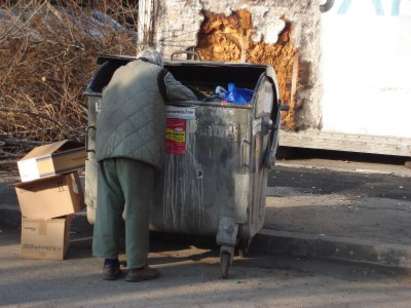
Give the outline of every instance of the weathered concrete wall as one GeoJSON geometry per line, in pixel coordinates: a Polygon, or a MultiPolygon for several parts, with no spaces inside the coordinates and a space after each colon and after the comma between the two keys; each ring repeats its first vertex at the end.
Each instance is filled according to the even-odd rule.
{"type": "Polygon", "coordinates": [[[233,12],[231,15],[217,14],[208,12],[204,12],[205,17],[198,35],[198,43],[196,49],[202,60],[221,61],[234,61],[261,64],[259,63],[269,64],[275,68],[280,92],[280,100],[289,105],[289,111],[282,114],[282,126],[291,129],[295,129],[296,125],[295,118],[297,107],[294,93],[297,85],[295,77],[294,85],[289,81],[293,80],[293,72],[298,70],[297,64],[298,60],[297,50],[294,46],[290,36],[292,32],[292,26],[291,22],[280,19],[276,20],[271,24],[267,24],[256,29],[253,25],[255,23],[250,12],[244,9],[233,12]]]}
{"type": "MultiPolygon", "coordinates": [[[[270,47],[280,43],[278,37],[283,31],[287,20],[291,25],[290,39],[293,45],[298,51],[300,66],[296,99],[292,107],[292,119],[286,123],[290,129],[320,128],[321,122],[320,99],[321,86],[319,76],[320,48],[319,39],[320,19],[319,0],[305,1],[265,0],[222,0],[218,1],[208,0],[158,0],[156,4],[154,26],[154,43],[167,57],[174,51],[199,46],[199,34],[207,14],[223,14],[228,17],[235,12],[242,10],[251,14],[251,29],[249,33],[243,33],[244,38],[249,36],[250,41],[241,46],[246,48],[246,52],[240,47],[240,54],[233,54],[232,58],[224,60],[259,62],[250,60],[252,56],[248,47],[260,44],[264,47],[254,53],[260,53],[257,57],[261,62],[275,65],[275,59],[270,60],[264,53],[270,47]]],[[[239,25],[239,29],[247,29],[247,25],[239,25]]],[[[290,88],[291,79],[286,76],[290,88]]],[[[277,53],[273,53],[274,58],[277,53]]]]}

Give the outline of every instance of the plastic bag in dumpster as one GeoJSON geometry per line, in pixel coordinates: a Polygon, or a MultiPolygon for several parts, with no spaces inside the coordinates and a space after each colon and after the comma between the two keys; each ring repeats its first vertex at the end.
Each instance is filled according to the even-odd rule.
{"type": "Polygon", "coordinates": [[[220,98],[232,103],[237,104],[241,104],[241,105],[249,103],[251,100],[253,95],[253,91],[249,89],[243,88],[237,88],[235,84],[233,83],[228,83],[228,85],[227,90],[220,86],[216,88],[215,92],[220,98]]]}

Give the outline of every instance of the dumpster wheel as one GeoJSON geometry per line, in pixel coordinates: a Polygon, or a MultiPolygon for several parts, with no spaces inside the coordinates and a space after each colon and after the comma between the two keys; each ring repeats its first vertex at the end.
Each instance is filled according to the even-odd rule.
{"type": "Polygon", "coordinates": [[[223,279],[227,279],[229,275],[229,270],[231,266],[233,257],[234,249],[232,248],[227,249],[224,247],[222,247],[221,250],[220,254],[220,258],[221,274],[223,279]],[[231,251],[232,249],[232,253],[231,251]]]}

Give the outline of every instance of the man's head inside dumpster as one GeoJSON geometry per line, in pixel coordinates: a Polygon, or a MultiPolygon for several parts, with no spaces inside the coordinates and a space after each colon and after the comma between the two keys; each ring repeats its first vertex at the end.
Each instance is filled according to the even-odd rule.
{"type": "Polygon", "coordinates": [[[163,67],[163,61],[162,57],[159,52],[152,48],[146,48],[137,54],[137,59],[149,62],[150,63],[163,67]]]}
{"type": "Polygon", "coordinates": [[[117,68],[102,93],[101,110],[97,118],[96,141],[96,159],[98,163],[98,183],[96,216],[93,237],[93,255],[104,258],[103,278],[111,281],[120,277],[121,271],[118,257],[122,220],[124,219],[127,266],[126,280],[133,282],[157,278],[159,271],[148,266],[149,234],[149,217],[153,206],[155,177],[159,174],[156,170],[161,169],[164,159],[165,147],[166,106],[168,102],[196,100],[194,93],[178,81],[163,66],[163,61],[160,53],[150,48],[139,53],[137,59],[117,68]]]}

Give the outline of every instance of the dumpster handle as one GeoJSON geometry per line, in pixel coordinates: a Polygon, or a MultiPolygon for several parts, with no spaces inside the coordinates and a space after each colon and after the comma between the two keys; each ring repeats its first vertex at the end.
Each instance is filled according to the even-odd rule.
{"type": "Polygon", "coordinates": [[[272,131],[270,137],[267,147],[265,151],[264,164],[266,168],[271,169],[275,161],[275,156],[279,145],[278,134],[279,136],[280,122],[281,115],[280,112],[280,108],[277,108],[276,114],[276,118],[271,127],[272,131]]]}
{"type": "Polygon", "coordinates": [[[278,100],[277,95],[278,95],[276,86],[274,81],[271,76],[266,75],[267,79],[272,84],[276,97],[276,101],[272,103],[274,109],[271,116],[273,121],[270,138],[265,151],[265,155],[263,163],[266,168],[271,169],[275,161],[275,157],[279,144],[278,137],[281,123],[280,119],[281,119],[282,104],[278,100]]]}
{"type": "Polygon", "coordinates": [[[173,61],[176,55],[186,54],[188,57],[188,55],[192,55],[194,60],[200,60],[200,57],[198,53],[194,51],[183,50],[181,51],[176,51],[171,54],[170,59],[173,61]]]}

